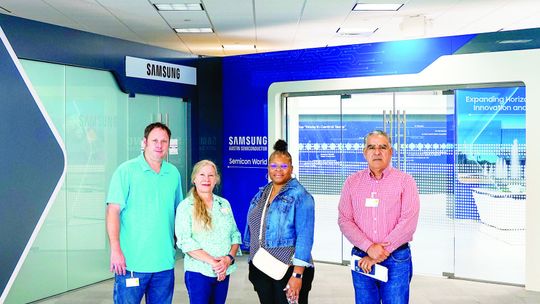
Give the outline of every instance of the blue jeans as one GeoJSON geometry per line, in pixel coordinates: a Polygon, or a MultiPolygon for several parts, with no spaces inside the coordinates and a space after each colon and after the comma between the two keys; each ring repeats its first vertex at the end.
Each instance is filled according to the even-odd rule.
{"type": "Polygon", "coordinates": [[[217,281],[217,277],[209,277],[197,272],[187,271],[185,273],[185,283],[187,288],[190,301],[191,304],[224,304],[226,301],[229,283],[229,275],[222,281],[217,281]]]}
{"type": "Polygon", "coordinates": [[[115,275],[113,299],[115,304],[140,304],[144,295],[147,304],[153,304],[172,303],[173,292],[174,288],[174,269],[153,273],[146,273],[126,271],[126,275],[115,275]],[[139,278],[139,286],[129,287],[126,286],[126,280],[131,278],[133,273],[133,278],[139,278]]]}
{"type": "MultiPolygon", "coordinates": [[[[379,264],[388,268],[388,282],[383,282],[366,276],[351,270],[355,294],[355,304],[405,304],[409,302],[409,285],[412,278],[412,264],[410,247],[396,250],[384,261],[379,264]]],[[[353,248],[352,253],[363,258],[367,254],[357,248],[353,248]]]]}

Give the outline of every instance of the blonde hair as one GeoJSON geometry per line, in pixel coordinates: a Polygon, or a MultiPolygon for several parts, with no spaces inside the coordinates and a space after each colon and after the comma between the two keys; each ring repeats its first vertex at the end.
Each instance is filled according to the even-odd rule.
{"type": "Polygon", "coordinates": [[[216,185],[219,185],[220,181],[220,176],[218,172],[217,167],[212,161],[208,160],[202,160],[194,165],[191,177],[192,187],[190,190],[190,194],[194,197],[194,205],[193,214],[195,226],[199,228],[203,228],[205,230],[212,230],[212,219],[210,214],[207,209],[206,205],[202,199],[198,194],[194,182],[197,175],[202,168],[208,165],[210,165],[214,170],[216,178],[216,185]]]}

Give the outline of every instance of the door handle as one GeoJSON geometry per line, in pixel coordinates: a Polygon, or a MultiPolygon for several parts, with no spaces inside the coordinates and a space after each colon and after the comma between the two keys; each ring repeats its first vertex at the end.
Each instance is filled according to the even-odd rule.
{"type": "Polygon", "coordinates": [[[383,110],[383,130],[386,134],[386,125],[387,123],[386,110],[383,110]]]}
{"type": "Polygon", "coordinates": [[[404,109],[402,114],[403,132],[403,144],[404,148],[403,155],[403,171],[407,172],[406,171],[406,164],[407,164],[406,160],[407,142],[407,134],[406,130],[407,126],[406,117],[406,112],[404,109]]]}
{"type": "Polygon", "coordinates": [[[393,129],[394,119],[393,112],[391,109],[389,112],[389,121],[388,119],[389,127],[389,133],[387,133],[389,137],[391,143],[393,140],[393,129]]]}
{"type": "Polygon", "coordinates": [[[398,169],[401,169],[401,144],[401,140],[400,125],[401,127],[400,111],[398,110],[396,110],[396,116],[397,124],[396,129],[397,127],[396,134],[397,140],[396,144],[397,156],[397,165],[398,169]]]}

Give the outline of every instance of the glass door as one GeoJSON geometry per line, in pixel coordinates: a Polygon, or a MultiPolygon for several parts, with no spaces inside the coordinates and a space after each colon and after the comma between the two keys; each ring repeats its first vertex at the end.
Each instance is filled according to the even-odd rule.
{"type": "Polygon", "coordinates": [[[287,118],[286,133],[295,166],[294,170],[301,183],[314,195],[316,203],[316,224],[313,254],[315,260],[339,263],[348,261],[352,245],[342,236],[337,223],[337,207],[343,182],[350,174],[368,167],[362,152],[364,135],[377,128],[386,131],[392,139],[393,155],[392,166],[412,175],[418,186],[421,202],[419,222],[412,242],[414,273],[515,284],[523,284],[525,276],[525,213],[526,191],[524,183],[526,155],[525,146],[525,87],[504,87],[448,90],[431,90],[292,97],[286,99],[287,118]],[[498,266],[505,261],[504,271],[498,266]]]}
{"type": "Polygon", "coordinates": [[[455,276],[475,279],[518,284],[523,284],[525,280],[525,208],[526,202],[525,171],[526,154],[525,145],[526,134],[525,121],[525,87],[494,87],[490,88],[456,90],[457,127],[456,134],[456,177],[455,181],[455,242],[456,259],[455,276]]]}
{"type": "Polygon", "coordinates": [[[315,202],[315,240],[312,253],[315,260],[342,264],[342,235],[337,224],[337,209],[342,185],[344,180],[341,170],[342,156],[341,152],[342,146],[342,130],[340,100],[340,95],[293,97],[287,99],[286,105],[287,117],[287,139],[289,146],[289,150],[293,159],[293,171],[300,183],[313,195],[315,202]]]}
{"type": "Polygon", "coordinates": [[[412,243],[415,274],[446,275],[454,272],[455,259],[454,248],[454,193],[453,189],[454,169],[454,130],[455,122],[454,97],[451,91],[416,91],[412,92],[395,92],[395,111],[402,126],[397,128],[400,132],[396,140],[401,145],[396,154],[400,169],[412,175],[417,184],[420,195],[420,214],[417,229],[412,243]]]}
{"type": "Polygon", "coordinates": [[[423,249],[415,251],[415,271],[421,273],[440,275],[444,272],[453,272],[453,234],[451,185],[453,157],[452,151],[453,131],[447,129],[453,125],[453,97],[438,91],[397,93],[392,92],[296,97],[287,97],[287,136],[296,167],[295,171],[301,183],[314,195],[316,202],[316,225],[313,255],[315,260],[341,263],[349,260],[351,245],[342,235],[337,224],[337,206],[344,180],[353,173],[368,167],[363,155],[363,138],[370,130],[379,129],[387,131],[392,139],[394,152],[392,165],[413,175],[418,183],[421,194],[421,211],[419,227],[413,246],[423,249]]]}
{"type": "Polygon", "coordinates": [[[134,97],[129,99],[128,140],[128,158],[133,158],[139,156],[142,150],[142,140],[145,126],[153,122],[161,122],[167,125],[171,131],[170,148],[167,160],[178,168],[182,177],[183,192],[186,193],[189,178],[187,164],[187,103],[178,98],[138,94],[134,97]]]}
{"type": "MultiPolygon", "coordinates": [[[[363,147],[363,137],[370,131],[376,129],[385,130],[391,139],[393,149],[392,166],[408,173],[415,178],[420,193],[421,205],[419,223],[412,244],[415,273],[440,275],[453,272],[454,254],[453,223],[452,219],[453,201],[451,189],[453,172],[453,96],[445,94],[441,91],[415,91],[413,92],[397,92],[354,94],[348,99],[343,99],[342,112],[346,126],[343,130],[351,130],[344,137],[352,144],[358,143],[362,149],[350,151],[345,149],[344,154],[354,153],[361,154],[363,147]]],[[[362,156],[360,161],[347,165],[346,176],[367,167],[367,163],[362,156]]],[[[343,257],[348,255],[352,245],[344,243],[343,257]]]]}

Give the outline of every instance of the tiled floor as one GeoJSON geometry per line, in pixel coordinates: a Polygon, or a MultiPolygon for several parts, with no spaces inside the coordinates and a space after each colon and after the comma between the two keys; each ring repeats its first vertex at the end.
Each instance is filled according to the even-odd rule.
{"type": "MultiPolygon", "coordinates": [[[[540,303],[540,292],[530,292],[521,287],[491,284],[434,277],[422,276],[413,276],[410,303],[417,304],[473,304],[482,303],[489,304],[540,303]]],[[[327,304],[354,303],[354,295],[349,271],[347,266],[320,263],[316,263],[316,272],[312,290],[310,294],[310,303],[321,304],[327,304]]],[[[36,302],[42,304],[105,303],[112,303],[112,279],[59,296],[36,302]]],[[[227,303],[242,304],[258,303],[257,297],[247,277],[247,265],[245,257],[239,257],[238,263],[240,267],[236,273],[232,275],[227,303]]],[[[180,260],[176,269],[177,279],[173,303],[188,303],[187,294],[183,280],[182,260],[180,260]]]]}

